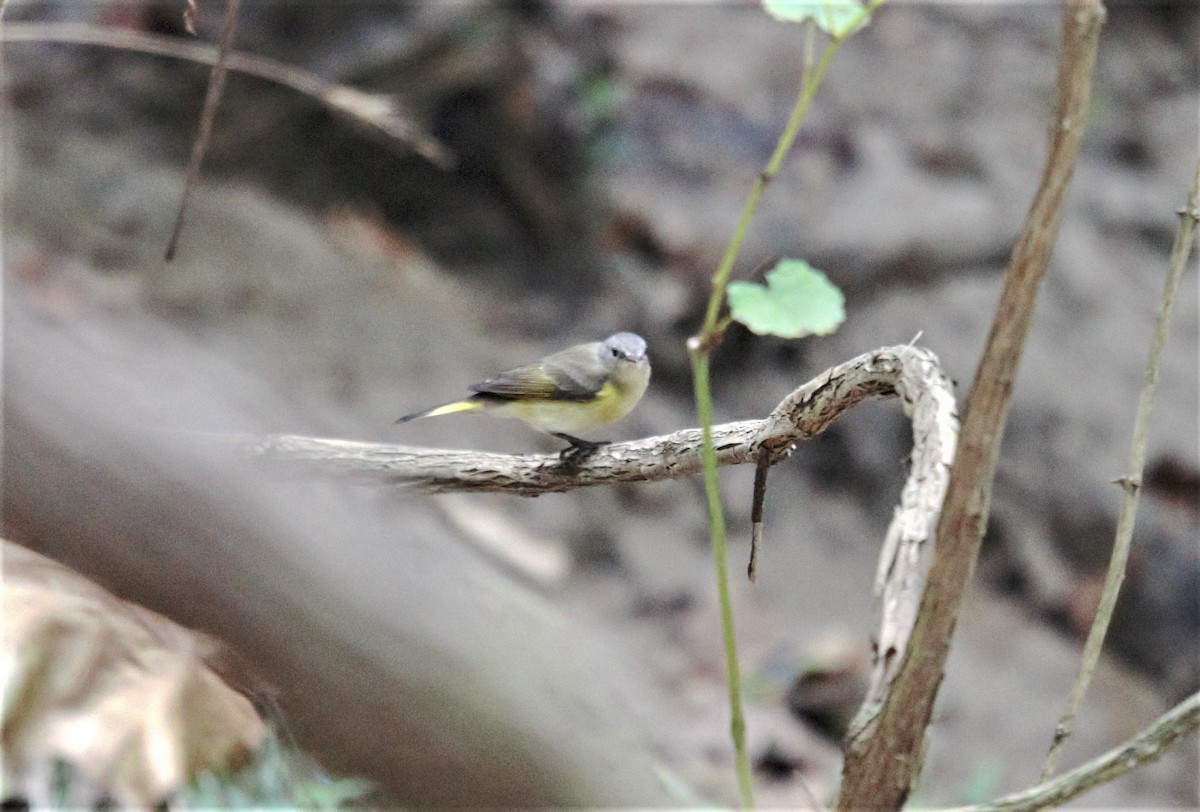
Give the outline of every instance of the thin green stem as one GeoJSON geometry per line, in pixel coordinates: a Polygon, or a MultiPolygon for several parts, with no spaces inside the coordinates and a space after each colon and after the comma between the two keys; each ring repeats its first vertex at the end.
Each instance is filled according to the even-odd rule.
{"type": "Polygon", "coordinates": [[[745,743],[745,725],[740,686],[740,671],[729,591],[726,548],[725,526],[717,476],[717,460],[712,438],[713,412],[709,381],[709,356],[693,341],[689,351],[693,369],[696,403],[703,434],[702,455],[709,521],[711,532],[711,545],[716,574],[726,660],[731,717],[730,726],[736,761],[740,802],[745,809],[753,808],[754,804],[749,757],[745,743]]]}
{"type": "Polygon", "coordinates": [[[701,334],[707,338],[715,333],[729,278],[747,233],[750,220],[755,212],[765,188],[778,172],[786,155],[793,145],[800,127],[823,76],[840,45],[842,40],[831,40],[806,82],[802,83],[801,89],[786,126],[766,167],[756,180],[748,196],[732,238],[712,280],[712,290],[701,334]]]}
{"type": "MultiPolygon", "coordinates": [[[[703,350],[707,353],[717,329],[718,319],[725,296],[726,286],[748,230],[748,226],[766,187],[779,171],[783,161],[793,144],[817,90],[832,59],[845,40],[844,36],[831,38],[815,67],[811,62],[811,40],[806,46],[805,62],[801,80],[801,89],[785,128],[765,169],[756,180],[748,196],[732,238],[712,280],[710,298],[701,333],[703,350]]],[[[887,1],[871,0],[860,10],[860,19],[865,19],[887,1]]],[[[856,22],[851,29],[858,27],[856,22]]]]}
{"type": "MultiPolygon", "coordinates": [[[[754,806],[749,757],[745,743],[745,723],[742,706],[739,669],[726,564],[725,524],[720,499],[716,457],[712,436],[712,402],[709,378],[709,357],[731,320],[728,316],[721,317],[728,281],[747,234],[750,221],[768,184],[778,173],[787,154],[791,149],[816,92],[833,57],[842,44],[844,37],[832,37],[815,66],[811,63],[812,43],[810,26],[799,93],[784,130],[765,168],[751,188],[731,240],[711,282],[710,298],[701,332],[687,342],[693,370],[695,397],[702,430],[702,453],[712,549],[716,571],[728,675],[731,712],[731,731],[736,757],[740,802],[746,809],[754,806]]],[[[861,11],[863,20],[887,0],[871,0],[861,11]]]]}

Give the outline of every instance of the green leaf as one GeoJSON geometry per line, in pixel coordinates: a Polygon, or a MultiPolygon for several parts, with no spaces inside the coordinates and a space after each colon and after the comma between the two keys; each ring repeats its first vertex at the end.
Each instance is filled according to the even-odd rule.
{"type": "Polygon", "coordinates": [[[766,286],[754,282],[736,281],[727,285],[731,317],[757,334],[799,339],[810,334],[825,335],[832,333],[845,320],[844,297],[841,291],[827,279],[824,273],[797,259],[782,259],[766,276],[766,286]]]}
{"type": "Polygon", "coordinates": [[[866,13],[860,0],[762,0],[763,8],[776,19],[786,22],[802,22],[810,20],[818,27],[832,37],[842,38],[865,26],[870,15],[866,13]]]}

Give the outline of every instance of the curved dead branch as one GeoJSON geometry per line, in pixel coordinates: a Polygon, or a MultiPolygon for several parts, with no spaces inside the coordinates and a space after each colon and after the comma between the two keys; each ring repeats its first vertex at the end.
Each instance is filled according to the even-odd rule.
{"type": "MultiPolygon", "coordinates": [[[[773,463],[790,456],[797,442],[819,435],[840,415],[867,397],[898,397],[912,422],[914,440],[909,474],[885,539],[875,587],[882,600],[882,618],[871,685],[862,713],[869,714],[887,692],[908,640],[920,600],[929,543],[933,539],[956,447],[959,423],[952,388],[933,352],[916,346],[892,346],[871,351],[832,368],[792,392],[764,419],[725,423],[712,429],[718,460],[723,465],[756,462],[760,450],[765,450],[773,463]]],[[[608,444],[581,460],[564,462],[556,455],[510,455],[281,435],[258,438],[222,438],[244,454],[299,473],[406,486],[429,492],[500,492],[532,496],[618,482],[656,481],[689,475],[701,471],[701,430],[696,428],[634,441],[608,444]]]]}

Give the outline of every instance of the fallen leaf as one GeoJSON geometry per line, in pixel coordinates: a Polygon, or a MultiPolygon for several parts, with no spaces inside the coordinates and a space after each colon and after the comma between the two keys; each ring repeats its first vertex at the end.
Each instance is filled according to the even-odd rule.
{"type": "Polygon", "coordinates": [[[248,699],[228,686],[204,661],[220,647],[214,640],[116,597],[67,568],[11,542],[1,540],[4,564],[2,678],[5,691],[0,712],[6,797],[23,797],[35,806],[50,805],[45,776],[52,775],[54,762],[64,762],[90,782],[96,796],[88,804],[108,797],[124,805],[153,806],[177,792],[202,770],[221,770],[246,758],[264,739],[265,725],[248,699]]]}

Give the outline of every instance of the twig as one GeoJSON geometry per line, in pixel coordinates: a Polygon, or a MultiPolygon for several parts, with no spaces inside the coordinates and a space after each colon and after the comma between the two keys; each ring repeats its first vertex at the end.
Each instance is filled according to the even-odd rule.
{"type": "Polygon", "coordinates": [[[202,160],[210,140],[218,103],[222,95],[227,73],[227,61],[236,32],[238,11],[241,0],[226,0],[227,4],[216,62],[212,66],[198,133],[194,143],[185,176],[185,186],[165,253],[167,263],[173,260],[192,191],[198,181],[202,160]]]}
{"type": "Polygon", "coordinates": [[[758,553],[761,541],[763,524],[763,514],[767,481],[770,465],[770,455],[765,452],[760,452],[756,465],[751,508],[751,522],[752,526],[750,555],[747,570],[748,579],[752,582],[756,581],[758,553]]]}
{"type": "MultiPolygon", "coordinates": [[[[313,74],[267,58],[231,51],[226,61],[229,70],[280,84],[315,99],[333,110],[385,136],[405,143],[423,157],[442,168],[451,168],[455,159],[445,147],[400,111],[394,103],[384,97],[363,92],[345,85],[327,81],[313,74]]],[[[7,42],[55,42],[108,47],[176,58],[212,65],[218,61],[218,51],[210,46],[185,42],[171,37],[72,23],[17,23],[8,25],[2,36],[7,42]]]]}
{"type": "MultiPolygon", "coordinates": [[[[296,435],[212,435],[214,439],[248,456],[299,474],[407,486],[426,492],[500,492],[530,497],[619,482],[651,482],[688,476],[700,471],[700,428],[689,428],[666,435],[604,445],[569,467],[562,466],[558,454],[515,455],[307,437],[296,435]]],[[[832,368],[793,391],[764,419],[739,421],[713,426],[713,441],[719,465],[755,462],[760,450],[767,451],[773,464],[790,455],[796,442],[812,438],[823,431],[845,411],[867,397],[901,397],[914,422],[916,443],[945,446],[944,438],[957,432],[952,390],[933,353],[922,347],[892,346],[871,351],[832,368]]],[[[915,481],[915,474],[927,475],[915,462],[926,457],[920,444],[914,450],[914,465],[899,509],[922,512],[930,505],[915,498],[929,493],[928,483],[915,481]]],[[[936,453],[939,459],[948,463],[945,449],[936,453]]]]}
{"type": "Polygon", "coordinates": [[[1100,602],[1086,641],[1079,672],[1073,684],[1064,713],[1057,726],[1041,775],[1040,781],[1046,781],[1054,772],[1099,658],[1124,577],[1140,495],[1151,416],[1162,355],[1179,286],[1194,240],[1197,221],[1200,216],[1200,163],[1198,165],[1185,208],[1179,211],[1179,225],[1170,257],[1168,276],[1156,321],[1153,339],[1136,413],[1127,472],[1118,482],[1124,491],[1113,550],[1100,602]]]}
{"type": "Polygon", "coordinates": [[[192,37],[197,36],[197,22],[199,18],[200,12],[195,0],[185,0],[185,7],[183,13],[183,17],[185,29],[192,37]]]}
{"type": "MultiPolygon", "coordinates": [[[[1063,42],[1054,125],[1042,179],[1020,237],[1014,247],[1005,285],[967,402],[961,442],[939,523],[933,564],[908,645],[891,686],[880,706],[865,706],[849,732],[838,809],[899,809],[921,769],[925,733],[941,681],[960,602],[971,580],[989,510],[992,483],[1009,402],[1037,294],[1057,232],[1063,197],[1075,164],[1086,119],[1097,43],[1105,14],[1098,0],[1070,0],[1064,13],[1063,42]]],[[[887,657],[892,653],[881,643],[879,655],[887,657]]]]}
{"type": "MultiPolygon", "coordinates": [[[[914,442],[910,469],[884,543],[879,566],[883,611],[879,636],[879,651],[863,713],[879,703],[893,680],[916,617],[926,563],[955,454],[958,422],[952,387],[931,351],[910,345],[879,348],[830,369],[789,394],[767,418],[723,424],[712,428],[713,445],[718,465],[757,463],[763,454],[774,464],[789,455],[797,442],[815,437],[846,411],[867,397],[899,397],[912,423],[914,442]]],[[[212,438],[244,455],[297,474],[408,486],[428,492],[497,492],[533,496],[619,482],[649,482],[688,476],[701,470],[701,429],[691,428],[668,435],[606,445],[569,468],[561,465],[558,455],[510,455],[423,448],[286,435],[259,437],[219,435],[212,438]]]]}
{"type": "Polygon", "coordinates": [[[948,812],[1030,812],[1061,805],[1098,785],[1112,781],[1135,768],[1156,761],[1179,739],[1200,728],[1200,693],[1196,693],[1159,717],[1151,726],[1129,741],[1051,781],[1045,782],[1023,791],[1004,796],[986,804],[955,809],[948,812]]]}

